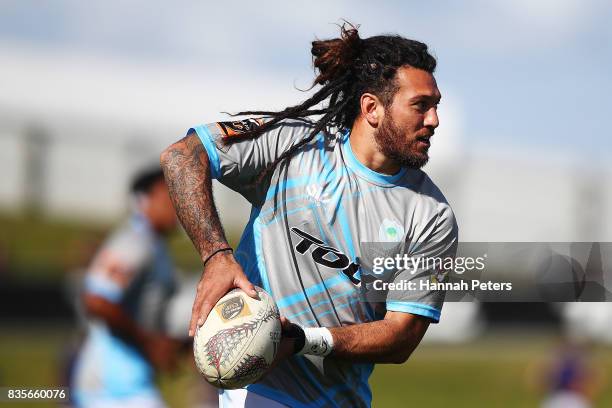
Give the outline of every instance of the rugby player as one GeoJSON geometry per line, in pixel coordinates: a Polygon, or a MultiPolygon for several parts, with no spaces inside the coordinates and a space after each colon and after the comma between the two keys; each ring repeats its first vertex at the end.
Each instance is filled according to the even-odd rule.
{"type": "MultiPolygon", "coordinates": [[[[375,363],[404,363],[422,339],[430,323],[439,321],[444,293],[436,291],[415,291],[398,294],[380,305],[362,301],[363,285],[376,252],[366,242],[406,242],[411,256],[454,256],[459,232],[451,208],[438,188],[420,168],[428,161],[431,139],[438,124],[437,107],[441,97],[433,75],[436,63],[425,44],[391,34],[361,39],[355,26],[344,25],[339,38],[312,42],[312,53],[317,74],[314,84],[320,87],[313,96],[302,103],[277,112],[247,111],[238,114],[261,118],[196,126],[162,153],[161,163],[178,216],[202,258],[203,270],[193,307],[190,335],[202,324],[216,301],[235,286],[256,298],[253,285],[261,286],[275,298],[282,317],[284,334],[275,365],[264,379],[241,390],[224,390],[219,397],[221,406],[370,407],[372,396],[367,382],[375,363]],[[250,220],[235,251],[228,246],[213,200],[211,180],[216,179],[240,194],[252,204],[250,220]]],[[[420,270],[413,274],[397,269],[388,281],[407,279],[415,281],[431,279],[435,271],[420,270]]]]}
{"type": "Polygon", "coordinates": [[[75,405],[79,407],[161,408],[166,406],[154,382],[155,371],[171,369],[176,361],[181,342],[165,335],[165,306],[175,291],[177,283],[174,266],[165,243],[165,236],[174,230],[177,224],[176,214],[171,203],[161,169],[157,167],[141,171],[134,179],[131,188],[134,209],[129,219],[108,238],[94,258],[86,273],[82,300],[88,319],[88,332],[76,362],[71,387],[75,405]]]}

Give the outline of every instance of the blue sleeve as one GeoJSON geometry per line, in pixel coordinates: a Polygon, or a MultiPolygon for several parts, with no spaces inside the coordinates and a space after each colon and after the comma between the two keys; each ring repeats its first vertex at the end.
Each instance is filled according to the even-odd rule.
{"type": "Polygon", "coordinates": [[[386,304],[387,311],[391,311],[409,313],[426,317],[432,319],[435,323],[439,322],[440,318],[441,312],[440,310],[432,306],[424,304],[412,302],[394,301],[387,301],[386,304]]]}
{"type": "Polygon", "coordinates": [[[115,282],[98,275],[90,275],[85,278],[84,289],[86,293],[99,296],[113,303],[119,303],[124,290],[115,282]]]}
{"type": "Polygon", "coordinates": [[[191,128],[196,132],[206,151],[209,159],[210,165],[211,177],[214,179],[219,179],[220,175],[220,164],[219,157],[217,153],[217,149],[213,140],[213,138],[206,126],[202,125],[191,128]]]}

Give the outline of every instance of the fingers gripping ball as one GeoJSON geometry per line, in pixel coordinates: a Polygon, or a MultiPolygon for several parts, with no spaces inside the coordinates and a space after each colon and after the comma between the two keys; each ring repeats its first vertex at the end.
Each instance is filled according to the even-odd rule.
{"type": "Polygon", "coordinates": [[[278,308],[270,295],[260,288],[256,288],[260,300],[251,298],[240,289],[234,289],[218,301],[205,322],[196,332],[194,339],[194,354],[197,368],[209,383],[219,388],[230,389],[241,388],[258,380],[270,366],[276,355],[281,336],[281,326],[278,308]]]}

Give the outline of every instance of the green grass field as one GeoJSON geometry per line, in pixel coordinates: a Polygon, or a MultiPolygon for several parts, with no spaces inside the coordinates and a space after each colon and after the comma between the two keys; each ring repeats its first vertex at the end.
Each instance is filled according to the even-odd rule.
{"type": "MultiPolygon", "coordinates": [[[[542,396],[528,386],[527,369],[550,354],[557,341],[553,335],[516,333],[510,333],[490,335],[478,341],[465,345],[422,344],[405,365],[378,365],[371,379],[375,407],[537,407],[542,396]]],[[[27,281],[62,279],[64,273],[87,262],[87,254],[108,231],[109,226],[99,226],[32,218],[0,215],[0,259],[10,271],[12,279],[27,281]]],[[[74,336],[72,328],[44,327],[14,327],[1,324],[0,329],[0,386],[51,387],[58,384],[62,351],[74,336]]],[[[186,362],[176,375],[164,375],[160,380],[161,389],[171,407],[188,407],[188,396],[199,380],[190,364],[186,362]]],[[[185,234],[178,234],[171,240],[171,248],[179,265],[186,270],[197,272],[201,264],[185,234]]],[[[609,371],[612,366],[612,349],[601,347],[593,350],[593,357],[600,369],[609,371]]],[[[612,407],[612,387],[605,386],[597,399],[596,407],[612,407]]],[[[20,403],[19,407],[40,407],[57,405],[20,403]]],[[[239,235],[230,233],[230,240],[235,244],[239,235]]],[[[0,403],[0,408],[10,405],[0,403]]]]}
{"type": "MultiPolygon", "coordinates": [[[[0,213],[0,271],[3,267],[2,262],[6,263],[5,267],[12,272],[12,278],[43,281],[61,279],[66,272],[87,265],[99,244],[101,244],[113,227],[121,223],[123,219],[119,219],[114,225],[84,223],[62,220],[35,218],[27,216],[11,216],[0,213]]],[[[190,240],[182,230],[177,230],[169,239],[170,250],[178,267],[189,273],[200,273],[201,262],[190,240]]],[[[229,242],[234,247],[239,241],[240,235],[239,231],[225,231],[229,242]]]]}
{"type": "MultiPolygon", "coordinates": [[[[392,365],[378,365],[371,379],[375,407],[470,407],[537,407],[540,396],[529,387],[526,374],[529,366],[544,359],[557,342],[553,335],[532,335],[508,333],[487,336],[480,340],[467,345],[422,344],[406,364],[398,366],[392,365]]],[[[0,336],[0,386],[12,386],[49,387],[57,384],[60,358],[60,352],[71,338],[71,329],[60,330],[56,328],[28,328],[4,327],[0,336]]],[[[199,381],[190,365],[186,363],[177,374],[163,376],[160,381],[162,390],[171,407],[186,407],[191,388],[199,381]]],[[[609,370],[612,365],[612,349],[600,347],[593,350],[593,358],[602,369],[609,370]]],[[[606,385],[596,402],[597,407],[612,407],[612,387],[606,385]]],[[[20,403],[18,407],[51,407],[55,404],[38,404],[20,403]]]]}
{"type": "MultiPolygon", "coordinates": [[[[57,220],[35,219],[27,217],[8,217],[0,214],[0,261],[2,261],[3,255],[12,279],[17,279],[23,281],[46,281],[62,279],[66,272],[87,266],[96,250],[113,228],[109,225],[99,225],[76,223],[57,220]]],[[[170,238],[169,245],[176,263],[182,270],[194,273],[199,272],[201,263],[197,254],[187,236],[182,231],[178,231],[170,238]]]]}

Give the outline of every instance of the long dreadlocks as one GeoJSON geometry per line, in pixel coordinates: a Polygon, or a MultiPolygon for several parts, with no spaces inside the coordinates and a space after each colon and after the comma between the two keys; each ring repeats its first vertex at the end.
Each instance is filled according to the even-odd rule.
{"type": "MultiPolygon", "coordinates": [[[[321,88],[316,93],[299,105],[288,107],[281,111],[243,111],[235,115],[259,115],[271,118],[260,126],[242,134],[240,138],[256,138],[285,119],[298,119],[307,120],[312,116],[321,116],[313,124],[311,132],[303,139],[267,166],[258,176],[256,182],[260,182],[278,163],[291,156],[302,147],[307,144],[320,132],[331,126],[342,128],[351,128],[360,111],[360,98],[363,93],[371,93],[379,97],[385,107],[389,107],[397,88],[395,77],[398,67],[409,66],[432,73],[436,66],[436,60],[428,51],[428,47],[423,43],[396,35],[383,35],[360,39],[357,27],[347,23],[340,26],[340,38],[313,41],[311,50],[315,70],[318,74],[313,83],[313,87],[320,84],[321,88]],[[318,109],[312,108],[326,100],[325,106],[318,109]]],[[[225,143],[231,144],[237,141],[230,137],[225,143]]]]}

